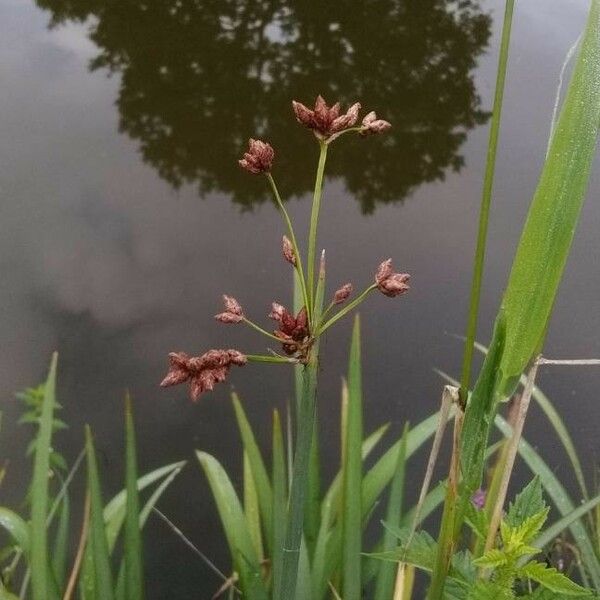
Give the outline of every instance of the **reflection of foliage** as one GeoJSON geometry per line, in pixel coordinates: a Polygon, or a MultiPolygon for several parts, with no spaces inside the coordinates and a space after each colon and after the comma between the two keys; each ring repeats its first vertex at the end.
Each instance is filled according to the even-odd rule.
{"type": "Polygon", "coordinates": [[[288,0],[245,2],[238,0],[120,0],[36,0],[41,7],[51,11],[54,23],[92,18],[91,37],[101,50],[91,65],[122,74],[118,103],[121,129],[140,142],[143,158],[174,186],[197,181],[201,192],[219,189],[233,194],[234,200],[246,204],[263,199],[263,186],[251,184],[237,170],[236,160],[250,134],[265,136],[280,151],[276,174],[283,190],[303,192],[311,188],[311,167],[295,163],[292,170],[283,155],[305,162],[314,160],[310,136],[290,135],[292,97],[310,103],[319,91],[329,100],[359,101],[393,123],[392,133],[383,140],[371,140],[366,144],[346,144],[329,165],[329,174],[344,178],[349,190],[358,197],[365,212],[372,211],[376,203],[404,199],[419,183],[443,178],[445,169],[460,169],[463,158],[457,153],[468,129],[485,120],[472,78],[472,69],[490,34],[490,18],[481,12],[477,0],[384,0],[376,4],[362,0],[340,2],[295,3],[288,0]]]}

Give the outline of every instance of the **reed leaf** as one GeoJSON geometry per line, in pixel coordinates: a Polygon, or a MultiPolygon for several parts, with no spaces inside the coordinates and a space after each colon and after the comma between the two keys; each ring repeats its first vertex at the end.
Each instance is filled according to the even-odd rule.
{"type": "Polygon", "coordinates": [[[343,498],[342,519],[343,525],[342,564],[343,598],[359,598],[361,594],[361,560],[362,538],[362,519],[361,496],[362,472],[361,443],[363,438],[362,409],[362,385],[360,343],[360,319],[356,316],[353,329],[348,372],[348,398],[343,457],[343,498]]]}
{"type": "Polygon", "coordinates": [[[227,474],[218,461],[206,452],[196,451],[196,455],[207,477],[222,523],[233,561],[233,568],[239,574],[241,586],[249,600],[268,600],[267,590],[261,577],[261,570],[259,561],[242,506],[227,474]]]}
{"type": "Polygon", "coordinates": [[[254,480],[256,493],[258,497],[258,503],[266,534],[268,548],[272,551],[272,498],[273,494],[270,480],[259,448],[251,426],[237,394],[233,393],[232,398],[236,419],[244,447],[244,452],[246,453],[254,480]]]}
{"type": "Polygon", "coordinates": [[[595,149],[600,118],[600,0],[592,0],[581,48],[559,119],[553,134],[548,153],[521,237],[496,322],[491,347],[495,350],[488,354],[467,409],[463,431],[462,463],[467,495],[480,484],[483,471],[483,454],[497,402],[508,397],[514,392],[523,371],[541,350],[555,297],[569,252],[584,198],[595,149]],[[481,384],[486,378],[491,385],[481,384]]]}
{"type": "Polygon", "coordinates": [[[94,578],[94,592],[97,598],[104,600],[113,600],[114,596],[113,582],[110,564],[110,557],[103,516],[103,507],[96,456],[90,427],[86,425],[86,448],[88,475],[88,492],[90,496],[90,529],[88,541],[88,546],[91,550],[94,578]]]}
{"type": "Polygon", "coordinates": [[[137,471],[136,441],[131,402],[131,398],[127,394],[125,402],[126,492],[126,508],[124,550],[125,578],[125,599],[130,600],[142,600],[144,596],[144,587],[142,553],[141,525],[140,520],[140,503],[137,485],[138,476],[137,471]]]}
{"type": "MultiPolygon", "coordinates": [[[[283,437],[280,418],[277,410],[275,410],[273,416],[273,439],[272,443],[273,461],[273,499],[272,504],[273,508],[272,521],[273,540],[272,561],[272,576],[273,582],[281,576],[281,568],[285,530],[286,505],[287,501],[287,482],[285,453],[283,437]]],[[[272,587],[276,587],[275,582],[272,587]]]]}

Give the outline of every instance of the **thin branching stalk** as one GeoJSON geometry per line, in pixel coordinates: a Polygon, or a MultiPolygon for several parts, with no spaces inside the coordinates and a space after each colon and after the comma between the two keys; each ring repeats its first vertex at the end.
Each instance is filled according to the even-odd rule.
{"type": "Polygon", "coordinates": [[[320,142],[320,152],[318,166],[316,175],[310,223],[308,248],[307,269],[308,273],[307,282],[309,306],[308,311],[312,318],[310,322],[315,322],[314,317],[315,305],[315,275],[316,243],[320,208],[324,173],[327,155],[328,145],[324,142],[320,142]]]}
{"type": "Polygon", "coordinates": [[[311,311],[309,311],[309,297],[307,293],[306,282],[303,267],[301,254],[299,249],[291,220],[282,200],[275,182],[270,172],[266,174],[270,184],[277,203],[286,224],[295,255],[296,263],[296,267],[304,301],[304,305],[306,306],[309,313],[309,322],[311,315],[311,311]]]}
{"type": "MultiPolygon", "coordinates": [[[[318,335],[321,335],[323,333],[336,322],[340,319],[346,315],[355,308],[366,298],[369,293],[377,288],[377,284],[373,284],[363,291],[356,299],[351,302],[332,317],[325,323],[321,325],[318,331],[318,335]]],[[[327,313],[323,313],[324,316],[327,313]]]]}
{"type": "Polygon", "coordinates": [[[472,363],[477,326],[488,230],[489,218],[492,196],[503,99],[507,66],[514,4],[514,0],[507,0],[506,2],[499,57],[493,111],[489,136],[486,165],[482,194],[478,233],[472,282],[467,330],[462,370],[460,391],[463,404],[465,404],[470,386],[472,363]]]}

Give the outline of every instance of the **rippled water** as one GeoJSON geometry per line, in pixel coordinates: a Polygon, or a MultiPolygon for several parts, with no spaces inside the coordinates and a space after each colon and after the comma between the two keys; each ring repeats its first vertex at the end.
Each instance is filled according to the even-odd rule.
{"type": "MultiPolygon", "coordinates": [[[[191,458],[194,447],[212,452],[239,476],[239,446],[226,385],[192,406],[183,389],[159,390],[168,350],[226,346],[261,352],[264,343],[247,330],[220,327],[213,319],[222,292],[232,293],[263,324],[271,300],[289,302],[289,272],[278,251],[283,228],[263,181],[240,172],[236,162],[251,134],[269,138],[277,150],[276,175],[294,218],[306,226],[316,157],[316,145],[291,117],[290,99],[310,102],[319,91],[331,100],[360,101],[394,123],[387,138],[342,139],[332,149],[322,214],[321,243],[327,250],[330,283],[368,282],[377,263],[388,256],[414,276],[412,293],[396,301],[374,296],[363,307],[366,416],[367,429],[390,420],[396,433],[407,418],[414,423],[437,408],[441,385],[432,368],[458,373],[462,344],[455,338],[464,328],[502,6],[500,1],[391,0],[297,6],[292,2],[179,1],[0,0],[0,370],[4,426],[0,439],[0,455],[11,459],[9,473],[1,489],[3,502],[18,502],[25,488],[23,451],[28,432],[15,424],[20,411],[12,392],[41,380],[53,349],[60,351],[59,393],[70,429],[60,435],[59,447],[72,458],[81,446],[83,422],[94,425],[110,494],[121,486],[121,399],[128,388],[136,401],[142,469],[187,457],[191,461],[160,506],[223,569],[228,568],[220,527],[203,475],[191,458]]],[[[542,163],[559,72],[565,55],[583,25],[587,3],[582,0],[535,0],[517,5],[502,128],[482,312],[480,339],[486,342],[525,212],[542,163]]],[[[595,174],[549,332],[546,354],[558,357],[600,356],[598,246],[600,181],[595,174]]],[[[219,581],[156,520],[146,532],[149,598],[207,598],[219,581]]],[[[592,471],[598,452],[598,371],[558,369],[542,373],[541,383],[560,409],[592,471]]],[[[327,473],[337,465],[339,383],[346,366],[349,329],[347,324],[334,330],[324,342],[320,410],[327,473]]],[[[293,390],[290,373],[276,367],[252,367],[236,371],[231,379],[257,427],[266,432],[272,406],[284,407],[293,390]]],[[[533,413],[526,432],[569,482],[568,468],[541,416],[533,413]]],[[[414,481],[420,481],[420,466],[415,464],[414,481]]]]}

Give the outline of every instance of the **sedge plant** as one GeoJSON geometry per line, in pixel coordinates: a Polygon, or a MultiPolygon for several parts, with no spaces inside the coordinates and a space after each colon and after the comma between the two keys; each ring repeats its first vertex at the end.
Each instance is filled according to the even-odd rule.
{"type": "MultiPolygon", "coordinates": [[[[321,336],[341,319],[362,303],[371,292],[378,291],[391,298],[407,293],[409,274],[394,271],[391,259],[383,261],[376,270],[373,281],[352,299],[353,285],[347,283],[338,288],[325,304],[325,259],[324,250],[318,258],[317,238],[326,163],[329,148],[340,136],[355,135],[362,137],[383,133],[392,126],[371,110],[357,126],[361,106],[356,102],[343,114],[339,102],[329,107],[320,95],[312,110],[295,100],[292,104],[296,120],[313,132],[319,149],[306,253],[300,251],[298,238],[277,187],[272,171],[275,154],[273,148],[265,141],[250,139],[248,150],[239,162],[241,167],[252,174],[265,176],[281,213],[286,231],[283,237],[283,257],[293,267],[298,284],[301,308],[294,314],[275,301],[269,315],[278,326],[272,333],[247,317],[240,303],[232,296],[223,296],[225,311],[215,316],[218,321],[228,324],[242,323],[281,345],[281,351],[268,354],[246,354],[238,350],[212,349],[200,356],[192,357],[182,351],[169,354],[170,370],[161,385],[168,386],[189,382],[191,396],[194,401],[206,390],[212,390],[215,384],[224,380],[232,366],[243,366],[250,361],[298,366],[300,394],[295,419],[295,434],[289,496],[285,516],[285,527],[276,544],[281,544],[281,561],[273,565],[272,598],[294,598],[302,556],[302,539],[308,514],[310,546],[315,542],[315,519],[309,519],[314,502],[306,495],[310,479],[315,477],[314,452],[316,403],[319,366],[319,344],[321,336]]],[[[239,562],[248,561],[249,545],[245,543],[238,565],[244,588],[255,586],[259,598],[268,594],[258,582],[255,570],[250,570],[239,562]]],[[[355,562],[348,574],[356,572],[360,549],[356,540],[352,552],[355,562]]],[[[361,459],[352,447],[350,454],[355,464],[361,459]]]]}

